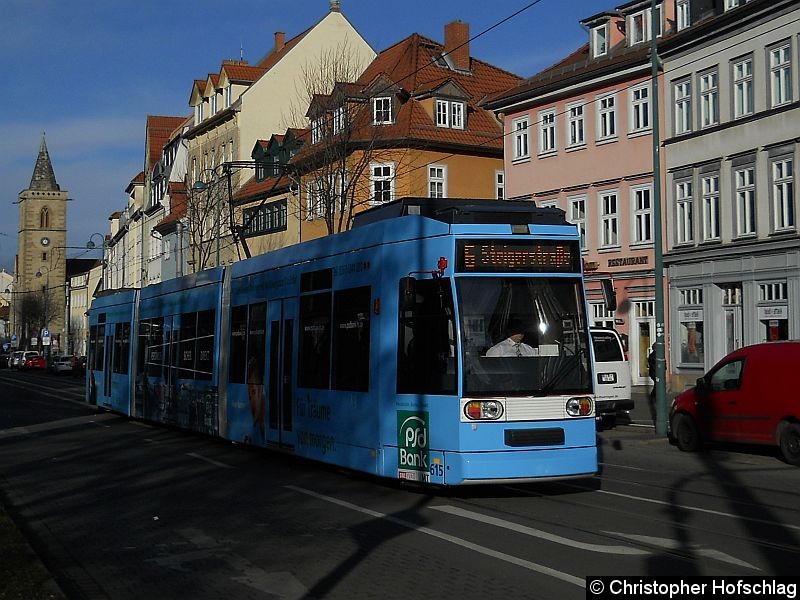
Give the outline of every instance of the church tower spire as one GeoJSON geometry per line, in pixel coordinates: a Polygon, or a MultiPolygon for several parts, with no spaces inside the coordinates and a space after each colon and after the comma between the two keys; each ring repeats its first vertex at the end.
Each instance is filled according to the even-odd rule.
{"type": "Polygon", "coordinates": [[[59,191],[60,187],[57,183],[52,165],[47,148],[44,131],[43,131],[40,145],[38,157],[35,165],[30,184],[28,189],[32,190],[49,191],[59,191]]]}

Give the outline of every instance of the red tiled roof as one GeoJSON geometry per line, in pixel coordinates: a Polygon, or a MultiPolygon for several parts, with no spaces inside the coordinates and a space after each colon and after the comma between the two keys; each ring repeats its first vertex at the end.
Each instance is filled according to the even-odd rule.
{"type": "MultiPolygon", "coordinates": [[[[389,82],[387,94],[399,87],[410,95],[410,99],[400,104],[393,124],[381,126],[378,131],[371,123],[371,111],[365,110],[370,116],[363,118],[364,124],[353,135],[353,140],[379,140],[420,141],[430,144],[469,146],[501,152],[503,147],[502,129],[492,113],[481,106],[487,97],[519,84],[522,78],[474,58],[470,58],[471,72],[464,72],[441,66],[436,59],[445,51],[444,46],[416,33],[378,54],[359,79],[355,88],[352,84],[337,84],[339,90],[351,95],[376,94],[381,92],[381,81],[389,82]],[[465,129],[437,127],[429,114],[422,106],[418,98],[425,97],[449,81],[467,93],[467,112],[465,116],[465,129]]],[[[314,153],[315,145],[307,144],[297,155],[300,160],[314,153]]]]}
{"type": "Polygon", "coordinates": [[[224,64],[220,72],[224,71],[230,81],[234,81],[251,83],[257,80],[266,70],[262,68],[244,65],[224,64]]]}
{"type": "Polygon", "coordinates": [[[282,192],[289,188],[292,182],[291,178],[285,174],[278,177],[269,177],[262,181],[257,181],[255,177],[251,177],[234,195],[234,203],[239,204],[254,200],[268,195],[271,193],[277,194],[282,192]]]}
{"type": "Polygon", "coordinates": [[[439,66],[434,59],[444,53],[444,46],[415,33],[379,54],[364,72],[357,82],[366,87],[383,73],[396,84],[413,94],[433,89],[449,80],[454,81],[469,94],[473,103],[479,102],[487,95],[508,89],[521,81],[521,77],[471,57],[471,73],[464,73],[439,66]]]}
{"type": "Polygon", "coordinates": [[[150,170],[161,157],[165,145],[176,128],[182,125],[186,121],[186,117],[182,116],[158,116],[148,115],[147,120],[147,131],[146,133],[147,141],[145,161],[145,168],[150,170]]]}
{"type": "Polygon", "coordinates": [[[170,182],[168,186],[170,197],[170,213],[157,223],[154,228],[160,232],[170,231],[172,225],[185,216],[187,212],[187,195],[185,183],[180,182],[170,182]]]}

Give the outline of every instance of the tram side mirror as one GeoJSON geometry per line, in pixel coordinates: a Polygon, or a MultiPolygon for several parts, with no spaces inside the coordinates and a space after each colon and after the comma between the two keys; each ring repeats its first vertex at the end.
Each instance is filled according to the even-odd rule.
{"type": "Polygon", "coordinates": [[[416,301],[416,282],[415,278],[409,276],[400,279],[400,311],[410,311],[414,310],[416,301]]]}
{"type": "Polygon", "coordinates": [[[600,279],[604,303],[608,311],[615,311],[617,308],[617,301],[612,279],[600,279]]]}

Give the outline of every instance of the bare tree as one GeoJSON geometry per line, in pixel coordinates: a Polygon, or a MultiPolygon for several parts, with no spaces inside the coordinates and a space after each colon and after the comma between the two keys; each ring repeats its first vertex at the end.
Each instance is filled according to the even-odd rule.
{"type": "Polygon", "coordinates": [[[23,337],[23,342],[26,346],[34,335],[38,338],[41,331],[58,316],[59,308],[54,300],[53,290],[43,289],[39,291],[30,291],[22,294],[17,311],[17,317],[23,337]]]}
{"type": "Polygon", "coordinates": [[[222,240],[224,233],[229,232],[231,227],[227,178],[215,176],[208,176],[203,186],[194,187],[194,182],[187,184],[187,208],[186,229],[188,237],[190,256],[190,267],[194,273],[218,264],[217,248],[223,249],[229,243],[222,240]]]}
{"type": "MultiPolygon", "coordinates": [[[[373,82],[367,87],[357,82],[366,67],[346,43],[323,52],[317,60],[307,62],[298,81],[298,95],[309,108],[302,119],[295,115],[294,125],[305,124],[310,118],[310,127],[307,131],[304,148],[293,162],[302,182],[300,199],[295,209],[299,218],[324,219],[328,235],[350,229],[354,215],[372,200],[382,200],[371,187],[371,165],[389,160],[395,164],[394,172],[388,174],[393,180],[405,154],[395,142],[392,125],[374,125],[373,97],[377,93],[389,97],[402,93],[399,87],[384,79],[373,82]]],[[[387,123],[393,123],[393,115],[389,113],[387,123]]]]}

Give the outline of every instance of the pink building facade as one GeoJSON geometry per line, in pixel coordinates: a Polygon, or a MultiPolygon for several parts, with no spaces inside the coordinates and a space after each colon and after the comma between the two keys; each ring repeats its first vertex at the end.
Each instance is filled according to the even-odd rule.
{"type": "MultiPolygon", "coordinates": [[[[615,12],[601,13],[582,22],[589,30],[589,43],[559,63],[529,79],[517,87],[493,98],[489,104],[504,121],[506,137],[503,180],[506,199],[533,200],[539,206],[555,206],[565,211],[568,220],[581,230],[591,324],[601,326],[612,326],[627,337],[633,384],[649,384],[647,359],[655,334],[654,237],[653,209],[654,205],[652,136],[653,110],[649,49],[649,0],[619,6],[615,12]],[[611,276],[617,297],[617,310],[611,313],[606,310],[599,281],[611,276]]],[[[670,16],[659,9],[658,20],[666,25],[670,16]]]]}

